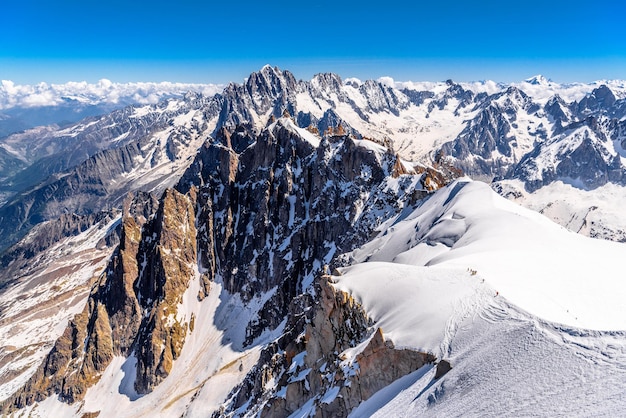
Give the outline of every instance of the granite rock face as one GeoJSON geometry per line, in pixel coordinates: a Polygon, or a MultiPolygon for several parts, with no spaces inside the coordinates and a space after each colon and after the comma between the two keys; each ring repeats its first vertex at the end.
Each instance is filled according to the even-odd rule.
{"type": "Polygon", "coordinates": [[[128,203],[120,227],[120,243],[111,258],[107,268],[93,288],[83,311],[72,320],[43,363],[22,389],[2,403],[2,411],[20,408],[55,394],[63,401],[71,403],[82,399],[87,389],[96,383],[115,355],[128,356],[133,352],[137,359],[137,377],[134,385],[138,392],[147,392],[167,376],[184,343],[190,321],[178,316],[177,308],[192,278],[196,278],[196,237],[194,207],[191,198],[169,189],[161,199],[157,211],[148,218],[136,210],[140,200],[142,208],[148,208],[144,195],[128,203]]]}
{"type": "Polygon", "coordinates": [[[313,306],[305,304],[306,309],[297,315],[305,320],[295,321],[295,316],[290,316],[288,331],[280,340],[266,349],[258,366],[249,373],[246,379],[229,397],[232,401],[227,407],[213,416],[226,415],[247,405],[246,413],[265,417],[288,416],[308,402],[314,402],[317,417],[337,417],[346,416],[362,402],[390,383],[437,360],[432,354],[405,349],[396,349],[391,341],[385,339],[381,328],[372,328],[372,324],[365,311],[350,295],[335,289],[330,281],[330,276],[321,276],[318,282],[318,297],[313,306]],[[345,352],[358,346],[357,353],[354,357],[346,357],[345,352]]]}
{"type": "MultiPolygon", "coordinates": [[[[384,187],[387,178],[406,177],[405,187],[412,193],[407,169],[392,151],[372,141],[355,139],[347,135],[311,139],[312,135],[297,127],[290,118],[280,118],[258,135],[240,127],[231,134],[222,133],[214,143],[206,144],[179,183],[178,190],[184,192],[197,186],[199,245],[201,267],[213,272],[217,265],[221,266],[219,273],[228,292],[238,292],[245,301],[263,293],[274,292],[262,310],[258,321],[249,324],[247,343],[251,343],[263,330],[277,326],[286,314],[290,301],[305,290],[319,270],[337,254],[367,239],[376,221],[371,219],[376,205],[400,209],[409,199],[408,194],[401,199],[392,193],[387,196],[384,187]]],[[[420,182],[418,190],[425,190],[420,182]]]]}

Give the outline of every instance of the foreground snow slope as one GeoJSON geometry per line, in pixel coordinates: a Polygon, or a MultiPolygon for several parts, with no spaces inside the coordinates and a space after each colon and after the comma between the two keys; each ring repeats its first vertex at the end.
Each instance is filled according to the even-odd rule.
{"type": "Polygon", "coordinates": [[[431,417],[462,417],[579,416],[611,417],[623,416],[626,406],[622,391],[626,384],[626,334],[622,332],[601,332],[563,327],[544,321],[510,304],[506,299],[500,297],[491,299],[477,315],[468,316],[457,322],[447,358],[454,368],[439,380],[434,378],[435,368],[424,367],[400,379],[378,392],[352,412],[351,417],[431,417]]]}
{"type": "Polygon", "coordinates": [[[591,239],[569,232],[536,213],[519,207],[494,193],[483,183],[460,180],[438,193],[413,212],[383,228],[376,239],[350,254],[353,264],[334,277],[335,286],[356,296],[375,322],[396,345],[429,351],[451,362],[453,370],[437,381],[434,368],[425,367],[393,383],[362,404],[351,416],[534,416],[577,415],[618,416],[626,409],[626,402],[620,392],[626,383],[625,287],[620,267],[626,248],[623,244],[591,239]]]}

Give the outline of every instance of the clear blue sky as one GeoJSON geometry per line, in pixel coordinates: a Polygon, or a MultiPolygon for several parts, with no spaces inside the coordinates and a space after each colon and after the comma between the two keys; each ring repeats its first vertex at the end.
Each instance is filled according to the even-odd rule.
{"type": "Polygon", "coordinates": [[[461,81],[492,79],[498,81],[517,81],[540,73],[559,82],[626,78],[626,4],[625,0],[583,2],[534,0],[518,1],[458,1],[454,0],[361,2],[338,1],[249,1],[223,0],[219,2],[182,0],[162,1],[6,0],[0,11],[0,78],[21,83],[112,80],[120,81],[238,82],[267,63],[291,70],[298,78],[307,79],[317,72],[333,71],[344,77],[355,76],[364,79],[390,75],[397,80],[443,80],[449,78],[461,81]]]}

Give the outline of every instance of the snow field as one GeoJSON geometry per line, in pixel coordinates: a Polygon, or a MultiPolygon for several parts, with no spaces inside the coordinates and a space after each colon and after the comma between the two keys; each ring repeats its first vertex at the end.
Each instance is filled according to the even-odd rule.
{"type": "Polygon", "coordinates": [[[333,277],[337,287],[355,296],[385,335],[398,346],[428,351],[451,362],[453,369],[439,380],[434,380],[435,368],[427,366],[399,380],[376,394],[351,413],[353,417],[378,416],[620,416],[626,408],[626,402],[621,393],[626,383],[626,336],[624,287],[620,266],[626,247],[622,244],[591,239],[567,231],[540,215],[499,197],[486,184],[461,180],[438,192],[408,216],[382,231],[377,239],[352,253],[357,263],[341,270],[342,275],[333,277]],[[412,256],[411,249],[436,247],[430,254],[412,256]]]}

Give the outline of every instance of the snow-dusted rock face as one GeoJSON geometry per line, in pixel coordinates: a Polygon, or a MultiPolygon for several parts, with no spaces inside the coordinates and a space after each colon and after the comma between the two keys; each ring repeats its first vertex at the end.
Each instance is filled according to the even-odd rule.
{"type": "MultiPolygon", "coordinates": [[[[396,193],[386,191],[386,179],[403,174],[398,169],[399,157],[379,144],[366,140],[353,139],[346,135],[322,139],[295,125],[290,118],[280,118],[257,136],[244,128],[239,128],[231,134],[225,131],[218,135],[218,142],[205,145],[179,183],[178,189],[186,193],[193,186],[198,187],[198,199],[201,209],[198,215],[199,228],[207,233],[201,239],[202,267],[211,270],[217,265],[221,266],[220,274],[228,291],[240,293],[245,301],[260,293],[274,292],[274,296],[268,300],[257,323],[250,323],[247,336],[251,342],[266,326],[276,327],[286,313],[290,300],[307,288],[323,264],[329,262],[340,248],[349,248],[367,237],[371,225],[401,207],[412,192],[404,191],[403,201],[395,202],[396,193]],[[371,220],[371,205],[377,204],[386,212],[371,220]]],[[[424,189],[420,182],[417,193],[424,189]]],[[[404,187],[415,184],[409,181],[404,187]]],[[[423,174],[418,180],[427,178],[423,174]]]]}
{"type": "Polygon", "coordinates": [[[338,290],[329,282],[331,276],[323,276],[317,284],[317,303],[306,312],[296,312],[298,316],[308,315],[306,324],[298,323],[292,315],[288,323],[293,326],[280,342],[287,346],[271,347],[273,361],[260,364],[250,372],[242,384],[231,393],[230,400],[215,416],[243,413],[249,416],[258,415],[266,417],[287,416],[300,410],[314,409],[323,416],[346,416],[360,404],[394,381],[436,361],[436,356],[413,349],[396,348],[391,340],[386,340],[381,328],[372,329],[373,322],[357,301],[350,294],[338,290]]]}
{"type": "MultiPolygon", "coordinates": [[[[166,189],[154,214],[126,209],[121,221],[119,245],[91,292],[84,310],[71,321],[44,362],[21,390],[5,401],[4,408],[23,408],[56,393],[62,401],[71,403],[81,400],[118,356],[132,358],[132,393],[151,393],[169,376],[195,326],[197,313],[188,308],[190,298],[200,302],[210,296],[215,283],[220,283],[226,293],[237,296],[243,303],[258,305],[241,325],[245,332],[237,343],[243,348],[250,346],[266,332],[279,329],[289,315],[292,303],[300,294],[311,292],[313,280],[337,252],[344,252],[365,241],[376,226],[409,204],[413,204],[446,179],[446,174],[430,169],[418,174],[388,148],[370,140],[341,136],[320,137],[296,125],[290,117],[278,118],[258,135],[241,125],[232,132],[222,128],[215,140],[206,142],[176,186],[178,190],[166,189]]],[[[144,194],[125,206],[135,209],[146,200],[144,194]]]]}

